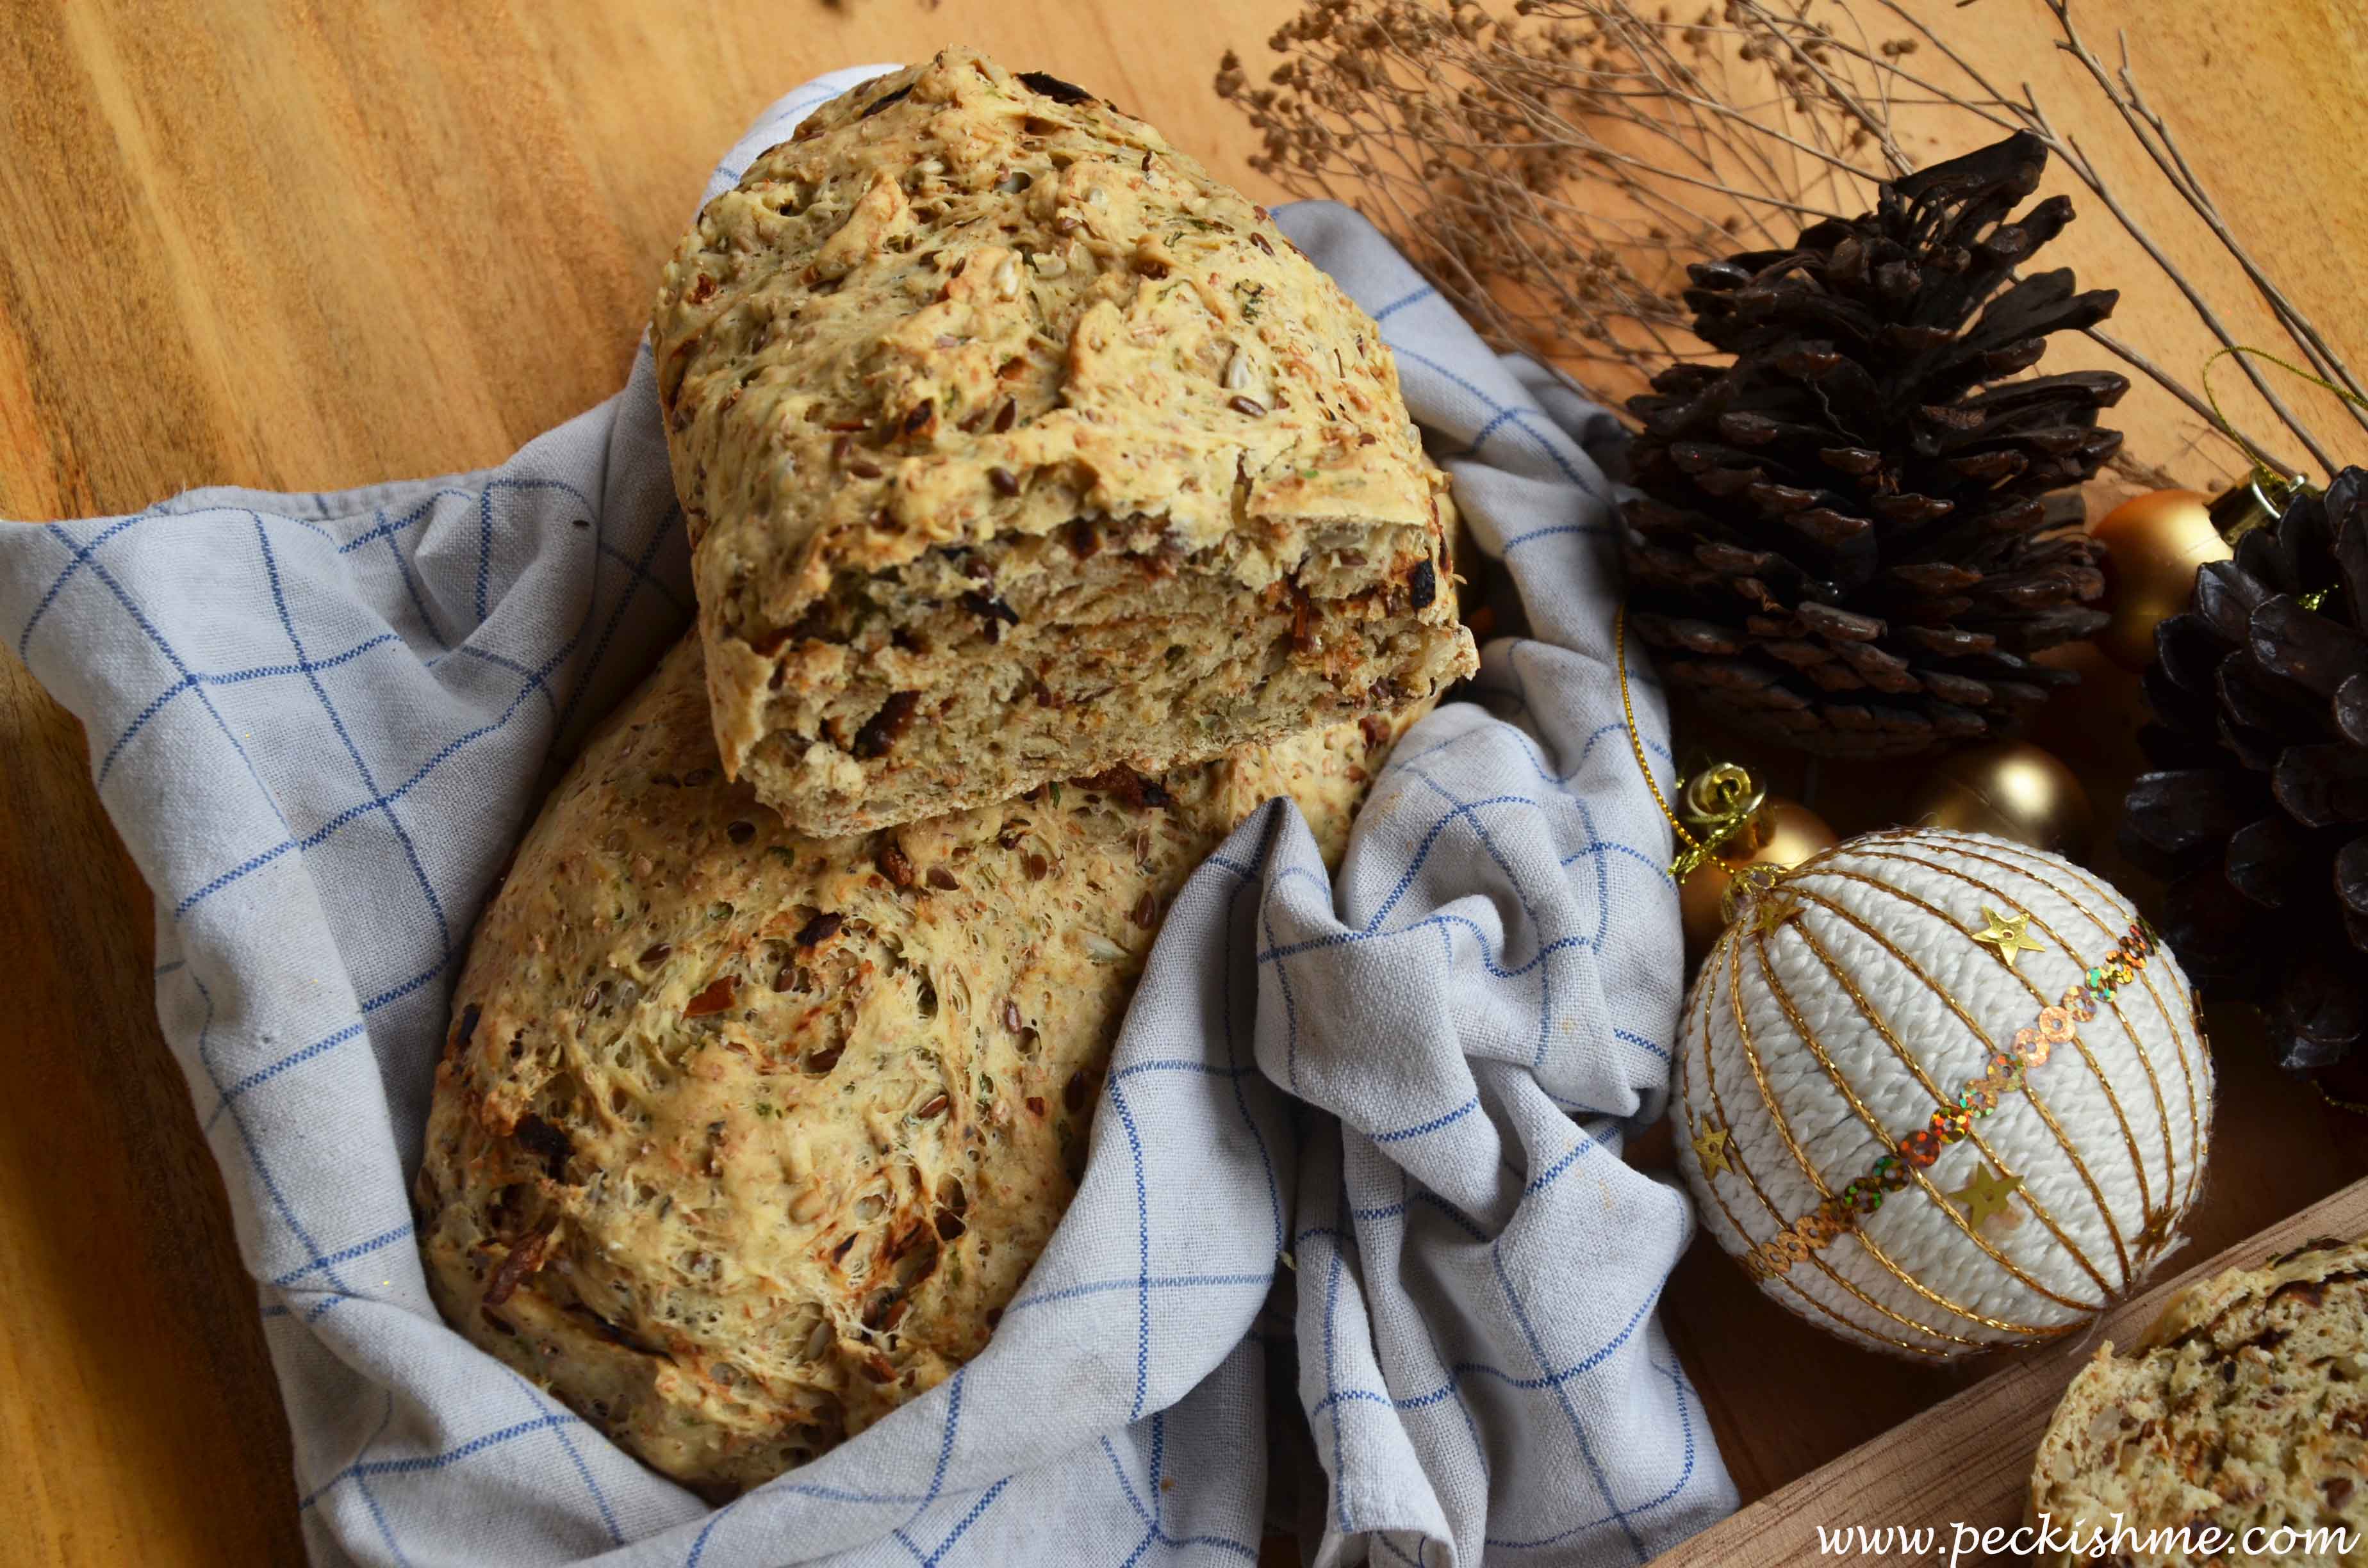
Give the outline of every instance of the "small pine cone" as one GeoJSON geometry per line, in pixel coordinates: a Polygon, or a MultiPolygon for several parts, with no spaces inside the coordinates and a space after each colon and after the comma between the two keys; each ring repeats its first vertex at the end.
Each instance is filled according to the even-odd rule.
{"type": "Polygon", "coordinates": [[[2250,995],[2260,1004],[2281,1066],[2304,1073],[2340,1062],[2368,1035],[2368,642],[2361,619],[2368,600],[2368,472],[2354,467],[2339,474],[2324,494],[2297,498],[2275,524],[2245,536],[2233,559],[2201,569],[2189,609],[2162,622],[2144,687],[2155,721],[2140,735],[2155,769],[2137,778],[2127,798],[2119,841],[2133,861],[2169,879],[2162,929],[2184,967],[2214,995],[2250,995]]]}
{"type": "Polygon", "coordinates": [[[2078,490],[2120,446],[2121,435],[2096,424],[2129,384],[2109,371],[2013,379],[2040,360],[2049,334],[2089,327],[2112,313],[2113,290],[2078,292],[2068,269],[2011,276],[2071,219],[2069,200],[2053,196],[2009,222],[2007,213],[2037,187],[2047,153],[2033,136],[2022,134],[1882,187],[1873,213],[1806,228],[1793,249],[1750,253],[1690,268],[1696,335],[1733,362],[1674,366],[1627,405],[1643,426],[1631,449],[1632,479],[1645,494],[1625,505],[1631,620],[1668,676],[1737,726],[1816,753],[1847,756],[1897,755],[2005,733],[2071,673],[2031,663],[2030,654],[2101,628],[2100,551],[2078,528],[2078,490]]]}

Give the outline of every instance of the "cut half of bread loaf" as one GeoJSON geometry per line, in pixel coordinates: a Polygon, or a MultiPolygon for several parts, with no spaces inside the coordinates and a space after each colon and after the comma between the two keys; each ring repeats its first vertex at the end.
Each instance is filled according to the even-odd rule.
{"type": "Polygon", "coordinates": [[[695,636],[674,651],[557,786],[483,915],[458,989],[416,1188],[419,1234],[436,1301],[458,1329],[668,1476],[726,1495],[808,1460],[941,1381],[980,1348],[1071,1200],[1118,1028],[1165,913],[1190,874],[1244,817],[1278,794],[1294,799],[1330,860],[1396,730],[1384,720],[1338,726],[1158,778],[1126,774],[866,835],[825,840],[798,835],[718,768],[695,636]]]}
{"type": "Polygon", "coordinates": [[[967,808],[1121,765],[1155,774],[1324,724],[1403,711],[1476,665],[1452,594],[1444,481],[1424,454],[1378,327],[1255,206],[1142,123],[1066,83],[953,50],[828,103],[708,205],[666,269],[652,336],[674,475],[689,531],[716,737],[723,764],[803,832],[843,835],[967,808]]]}
{"type": "Polygon", "coordinates": [[[2227,1271],[2182,1290],[2136,1345],[2119,1355],[2109,1343],[2069,1386],[2041,1444],[2032,1477],[2028,1515],[2076,1538],[2076,1550],[2050,1551],[2044,1562],[2147,1568],[2177,1562],[2368,1564],[2368,1240],[2317,1242],[2258,1269],[2227,1271]],[[2228,1545],[2218,1554],[2188,1551],[2209,1528],[2228,1545]],[[2190,1532],[2184,1544],[2147,1535],[2183,1527],[2190,1532]],[[2133,1535],[2099,1542],[2092,1532],[2118,1527],[2133,1535]]]}

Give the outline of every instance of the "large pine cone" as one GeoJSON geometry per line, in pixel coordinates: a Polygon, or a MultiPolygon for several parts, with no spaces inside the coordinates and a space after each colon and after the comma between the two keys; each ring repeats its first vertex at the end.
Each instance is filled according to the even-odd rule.
{"type": "Polygon", "coordinates": [[[2139,777],[2127,798],[2120,842],[2135,861],[2169,878],[2162,929],[2185,968],[2214,994],[2252,995],[2260,1003],[2281,1065],[2305,1073],[2340,1062],[2368,1030],[2368,644],[2361,619],[2368,600],[2368,472],[2347,468],[2323,494],[2297,498],[2274,525],[2245,536],[2231,560],[2201,569],[2189,611],[2163,621],[2144,687],[2157,721],[2140,733],[2156,770],[2139,777]]]}
{"type": "Polygon", "coordinates": [[[1748,253],[1690,268],[1696,334],[1734,363],[1671,367],[1627,405],[1644,426],[1631,449],[1632,478],[1645,494],[1625,506],[1632,620],[1669,676],[1741,728],[1827,755],[1902,754],[2007,733],[2069,673],[2031,664],[2031,653],[2094,632],[2107,618],[2086,605],[2103,591],[2096,545],[2066,523],[2078,513],[2044,498],[2091,478],[2122,440],[2095,419],[2128,389],[2125,377],[2091,371],[2009,381],[2041,359],[2050,333],[2087,328],[2111,314],[2114,290],[2077,291],[2068,268],[2013,278],[2012,272],[2071,220],[2069,199],[2055,196],[2004,220],[2038,185],[2047,153],[2036,138],[2023,133],[1883,187],[1874,213],[1810,226],[1790,250],[1748,253]]]}

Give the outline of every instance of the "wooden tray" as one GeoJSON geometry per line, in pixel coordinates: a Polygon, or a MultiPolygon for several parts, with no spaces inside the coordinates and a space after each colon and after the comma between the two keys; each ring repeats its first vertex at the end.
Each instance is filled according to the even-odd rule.
{"type": "MultiPolygon", "coordinates": [[[[2106,1339],[2127,1344],[2153,1321],[2172,1291],[2198,1278],[2235,1267],[2256,1267],[2272,1255],[2318,1236],[2351,1237],[2368,1231],[2368,1180],[2363,1178],[2111,1311],[2091,1334],[2030,1353],[1983,1381],[1766,1496],[1654,1561],[1653,1568],[1768,1568],[1838,1561],[1821,1550],[1816,1528],[1935,1527],[1942,1562],[1961,1522],[1977,1531],[2021,1523],[2032,1458],[2049,1418],[2070,1380],[2106,1339]]],[[[1934,1556],[1856,1551],[1845,1559],[1863,1564],[1933,1562],[1934,1556]]],[[[1997,1562],[1969,1554],[1961,1562],[1997,1562]]]]}

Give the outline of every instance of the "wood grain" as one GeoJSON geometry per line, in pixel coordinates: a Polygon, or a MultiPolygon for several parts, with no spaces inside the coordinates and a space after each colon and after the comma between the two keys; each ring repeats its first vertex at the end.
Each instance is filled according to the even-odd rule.
{"type": "MultiPolygon", "coordinates": [[[[483,465],[613,391],[629,362],[658,262],[687,218],[712,158],[768,100],[822,69],[963,40],[1105,91],[1259,196],[1275,191],[1246,166],[1254,138],[1207,85],[1229,44],[1262,72],[1262,44],[1292,0],[723,0],[717,4],[228,0],[176,9],[134,0],[0,0],[0,516],[33,519],[130,510],[199,483],[322,489],[483,465]]],[[[0,990],[17,1092],[0,1124],[0,1556],[38,1564],[256,1564],[301,1561],[286,1435],[213,1165],[152,1013],[149,902],[93,795],[80,733],[8,654],[0,662],[0,990]]],[[[2229,210],[2295,294],[2364,359],[2354,301],[2368,295],[2361,181],[2363,14],[2354,2],[2251,0],[2237,35],[2212,0],[2081,0],[2092,32],[2141,22],[2132,51],[2229,210]]],[[[1768,1306],[1721,1257],[1691,1257],[1669,1293],[1671,1323],[1746,1494],[1764,1493],[1951,1392],[1949,1383],[1830,1344],[1768,1306]]],[[[2224,1104],[2202,1234],[2209,1245],[2246,1233],[2364,1168],[2360,1141],[2224,1034],[2224,1104]]],[[[2029,24],[2029,0],[1983,0],[1977,51],[2007,79],[2056,83],[2064,67],[2029,24]]],[[[2200,358],[2156,281],[2129,283],[2119,324],[2172,363],[2200,358]]],[[[2134,442],[2175,468],[2192,430],[2133,408],[2134,442]]],[[[2073,258],[2110,269],[2111,246],[2073,258]]]]}
{"type": "Polygon", "coordinates": [[[0,1125],[0,1559],[15,1563],[271,1562],[297,1561],[289,1440],[258,1330],[256,1290],[239,1266],[220,1176],[195,1125],[188,1085],[159,1038],[149,981],[152,944],[148,895],[91,793],[80,729],[17,668],[0,683],[0,946],[10,1087],[0,1125]]]}
{"type": "MultiPolygon", "coordinates": [[[[2269,1256],[2316,1237],[2352,1237],[2368,1231],[2368,1181],[2362,1180],[2207,1259],[2112,1312],[2094,1334],[2033,1352],[1918,1416],[1910,1429],[1876,1437],[1655,1559],[1653,1568],[1783,1568],[1834,1560],[1820,1552],[1816,1527],[1936,1528],[1944,1552],[1961,1522],[1980,1531],[2020,1522],[2035,1449],[2066,1383],[2107,1340],[2128,1344],[2151,1323],[2179,1287],[2226,1269],[2260,1267],[2269,1256]]],[[[1932,1552],[1858,1553],[1850,1560],[1867,1566],[1933,1561],[1932,1552]]]]}

